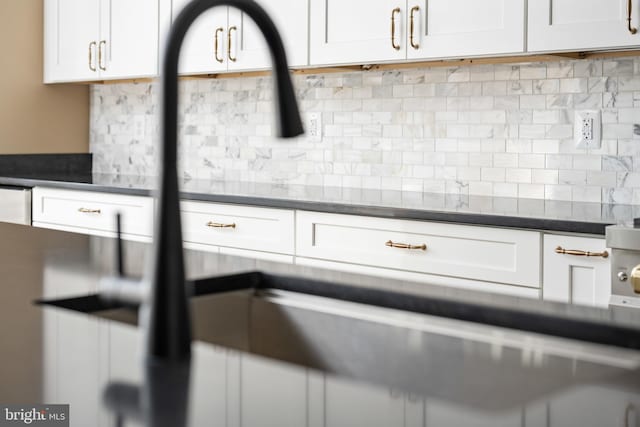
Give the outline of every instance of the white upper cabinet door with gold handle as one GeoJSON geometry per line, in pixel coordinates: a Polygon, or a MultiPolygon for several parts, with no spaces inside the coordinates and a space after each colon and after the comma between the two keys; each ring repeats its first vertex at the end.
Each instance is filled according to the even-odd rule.
{"type": "MultiPolygon", "coordinates": [[[[228,7],[215,7],[205,12],[196,19],[187,32],[181,51],[178,71],[182,74],[198,74],[219,73],[227,70],[227,59],[228,7]]],[[[182,9],[191,0],[172,0],[172,18],[174,21],[182,9]]]]}
{"type": "Polygon", "coordinates": [[[310,65],[317,65],[374,63],[404,60],[406,56],[406,21],[407,17],[406,0],[310,0],[310,65]]]}
{"type": "Polygon", "coordinates": [[[44,82],[48,83],[103,80],[145,77],[152,77],[158,75],[158,46],[159,0],[44,0],[44,51],[45,59],[44,82]]]}
{"type": "Polygon", "coordinates": [[[44,83],[80,81],[89,81],[99,78],[98,65],[99,20],[100,6],[100,0],[44,0],[44,83]]]}
{"type": "Polygon", "coordinates": [[[610,272],[611,264],[610,257],[611,251],[606,248],[606,244],[604,238],[593,238],[573,236],[552,235],[546,234],[544,238],[543,251],[543,299],[583,305],[604,307],[608,306],[611,290],[611,279],[610,272]]]}
{"type": "Polygon", "coordinates": [[[405,14],[407,33],[407,58],[411,60],[456,57],[511,54],[525,52],[525,0],[408,0],[407,13],[405,14]]]}
{"type": "Polygon", "coordinates": [[[98,65],[101,79],[152,77],[158,75],[158,0],[101,0],[101,11],[100,38],[98,42],[98,65]]]}
{"type": "Polygon", "coordinates": [[[528,0],[528,52],[553,51],[588,50],[640,46],[640,34],[637,30],[640,26],[640,0],[528,0]]]}
{"type": "MultiPolygon", "coordinates": [[[[227,39],[227,55],[229,71],[260,69],[271,68],[271,60],[269,51],[263,36],[251,18],[232,6],[229,10],[229,21],[227,39]]],[[[264,8],[274,21],[279,30],[285,46],[289,66],[298,67],[308,65],[308,2],[299,0],[259,0],[258,3],[264,8]]]]}

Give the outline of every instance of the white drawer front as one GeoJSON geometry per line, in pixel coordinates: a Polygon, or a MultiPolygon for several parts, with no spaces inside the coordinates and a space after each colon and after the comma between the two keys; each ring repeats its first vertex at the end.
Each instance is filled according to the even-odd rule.
{"type": "Polygon", "coordinates": [[[116,213],[122,213],[122,232],[129,235],[151,236],[153,229],[153,199],[148,197],[133,196],[95,192],[91,192],[42,188],[33,188],[33,222],[43,226],[47,224],[110,232],[116,232],[116,213]]]}
{"type": "Polygon", "coordinates": [[[425,273],[533,287],[540,287],[540,232],[416,221],[388,219],[297,211],[297,252],[298,256],[425,273]],[[388,241],[419,246],[425,244],[427,249],[403,249],[386,246],[388,241]]]}
{"type": "Polygon", "coordinates": [[[184,241],[196,243],[277,253],[294,254],[294,212],[289,210],[264,208],[225,204],[185,201],[181,204],[184,241]],[[216,227],[215,224],[222,225],[235,225],[232,227],[216,227]]]}

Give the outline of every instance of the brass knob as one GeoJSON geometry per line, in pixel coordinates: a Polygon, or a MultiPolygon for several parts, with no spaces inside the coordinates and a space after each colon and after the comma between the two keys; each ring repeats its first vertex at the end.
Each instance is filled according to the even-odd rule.
{"type": "Polygon", "coordinates": [[[634,292],[638,294],[640,294],[640,265],[636,265],[631,272],[629,279],[632,286],[634,292]]]}

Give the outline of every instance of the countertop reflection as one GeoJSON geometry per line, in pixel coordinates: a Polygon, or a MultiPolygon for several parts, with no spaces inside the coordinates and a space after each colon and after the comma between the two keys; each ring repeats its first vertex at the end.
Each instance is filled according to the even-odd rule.
{"type": "MultiPolygon", "coordinates": [[[[0,244],[3,309],[0,313],[0,327],[3,344],[0,353],[0,403],[69,403],[71,426],[151,425],[228,426],[555,426],[640,426],[640,351],[631,351],[461,321],[363,305],[283,291],[244,291],[198,296],[192,302],[195,341],[191,366],[167,370],[144,369],[140,356],[141,335],[135,326],[136,312],[129,309],[103,310],[90,314],[33,304],[34,299],[71,297],[95,293],[99,276],[113,272],[114,240],[0,224],[0,244]]],[[[467,298],[499,306],[525,306],[536,302],[510,297],[457,291],[450,289],[306,269],[304,274],[371,287],[395,286],[396,290],[455,298],[467,298]]],[[[208,253],[186,251],[187,268],[190,278],[233,272],[263,270],[289,272],[290,266],[208,253]]],[[[607,311],[583,310],[542,303],[539,310],[559,311],[632,326],[637,318],[617,319],[607,311]]],[[[148,245],[129,242],[125,243],[127,273],[141,275],[148,245]]]]}

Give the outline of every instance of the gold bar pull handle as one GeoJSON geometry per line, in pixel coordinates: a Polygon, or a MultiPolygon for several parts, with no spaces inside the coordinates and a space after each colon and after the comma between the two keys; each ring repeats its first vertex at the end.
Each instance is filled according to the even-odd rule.
{"type": "Polygon", "coordinates": [[[219,223],[213,222],[211,221],[207,223],[206,226],[212,228],[236,228],[236,224],[234,223],[229,224],[219,223]]]}
{"type": "Polygon", "coordinates": [[[97,71],[97,69],[95,65],[94,66],[93,55],[93,50],[96,48],[97,44],[95,41],[93,41],[89,43],[88,56],[88,61],[89,69],[92,71],[97,71]]]}
{"type": "Polygon", "coordinates": [[[558,245],[555,250],[556,253],[576,256],[597,257],[608,258],[609,254],[606,250],[602,252],[592,252],[580,250],[575,250],[565,249],[558,245]]]}
{"type": "Polygon", "coordinates": [[[102,40],[99,44],[98,49],[98,65],[101,71],[106,71],[106,65],[103,65],[103,57],[106,57],[106,51],[103,55],[103,46],[106,50],[106,40],[102,40]]]}
{"type": "Polygon", "coordinates": [[[221,27],[220,27],[216,29],[214,39],[214,52],[215,60],[220,63],[223,63],[224,59],[224,58],[219,56],[219,34],[225,30],[221,27]]]}
{"type": "Polygon", "coordinates": [[[233,62],[236,62],[237,58],[233,56],[232,55],[232,33],[233,31],[237,31],[237,27],[235,26],[231,26],[228,30],[227,39],[228,59],[233,62]]]}
{"type": "Polygon", "coordinates": [[[84,208],[82,207],[78,209],[78,212],[82,213],[91,214],[101,214],[101,210],[100,209],[96,209],[84,208]]]}
{"type": "Polygon", "coordinates": [[[396,43],[395,39],[396,27],[395,22],[395,18],[396,14],[400,13],[401,9],[397,6],[396,8],[392,10],[391,19],[391,43],[392,47],[396,50],[400,50],[400,45],[396,43]]]}
{"type": "Polygon", "coordinates": [[[637,32],[637,28],[631,26],[632,16],[632,4],[633,0],[628,0],[627,7],[627,13],[628,31],[632,34],[636,34],[637,32]]]}
{"type": "Polygon", "coordinates": [[[418,42],[417,44],[414,39],[414,34],[415,28],[414,17],[415,13],[419,12],[420,8],[416,5],[417,6],[412,7],[410,13],[410,44],[413,49],[418,50],[420,46],[418,42]]]}
{"type": "Polygon", "coordinates": [[[421,250],[426,251],[427,247],[426,244],[416,245],[412,245],[403,243],[399,243],[388,240],[385,244],[386,246],[396,248],[404,249],[417,250],[421,250]]]}

